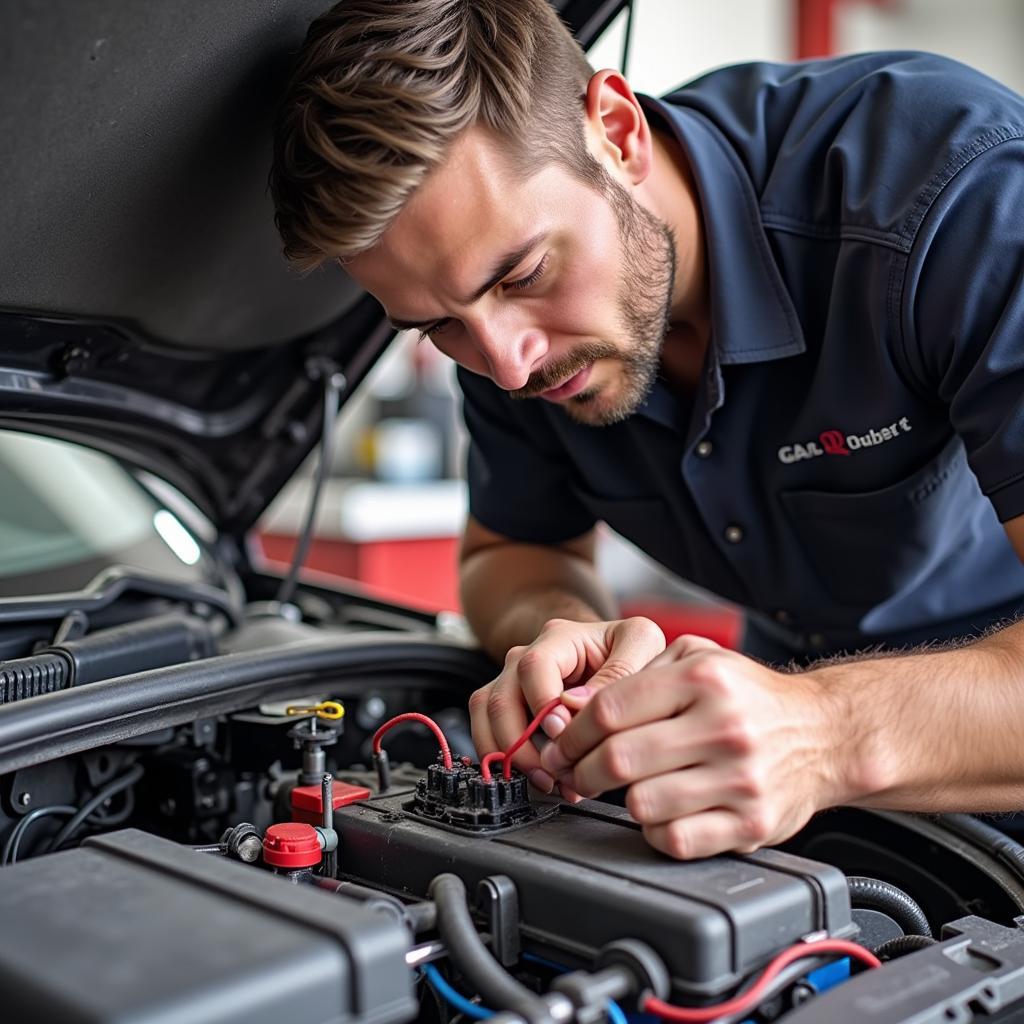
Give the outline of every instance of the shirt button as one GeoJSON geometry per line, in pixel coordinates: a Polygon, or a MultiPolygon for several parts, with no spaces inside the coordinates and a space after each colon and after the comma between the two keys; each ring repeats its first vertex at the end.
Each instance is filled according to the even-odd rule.
{"type": "Polygon", "coordinates": [[[705,439],[700,441],[695,448],[695,454],[701,458],[707,458],[712,454],[714,446],[710,440],[705,439]]]}
{"type": "Polygon", "coordinates": [[[808,641],[811,647],[815,649],[821,649],[826,645],[827,639],[823,634],[815,632],[810,634],[808,641]]]}
{"type": "Polygon", "coordinates": [[[773,616],[776,622],[783,625],[790,625],[794,622],[793,615],[787,610],[783,609],[779,609],[774,612],[773,616]]]}
{"type": "Polygon", "coordinates": [[[732,544],[740,543],[744,538],[744,533],[743,528],[735,524],[729,524],[724,531],[724,537],[726,541],[732,544]]]}

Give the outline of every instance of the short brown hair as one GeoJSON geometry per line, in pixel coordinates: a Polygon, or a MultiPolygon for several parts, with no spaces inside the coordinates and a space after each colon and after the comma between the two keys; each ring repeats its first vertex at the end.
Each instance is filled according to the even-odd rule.
{"type": "Polygon", "coordinates": [[[430,170],[442,163],[456,138],[473,124],[481,124],[506,142],[515,168],[525,173],[557,160],[588,182],[599,181],[599,165],[590,157],[585,144],[582,98],[592,71],[577,43],[546,0],[343,0],[312,23],[281,106],[276,127],[270,186],[286,257],[302,268],[312,268],[329,259],[347,259],[374,246],[430,170]]]}

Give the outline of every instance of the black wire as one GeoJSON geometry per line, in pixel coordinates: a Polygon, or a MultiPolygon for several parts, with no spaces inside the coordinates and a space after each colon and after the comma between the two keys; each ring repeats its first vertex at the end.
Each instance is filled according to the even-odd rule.
{"type": "Polygon", "coordinates": [[[126,789],[124,793],[124,801],[121,810],[108,813],[100,813],[100,808],[90,817],[90,824],[106,829],[123,823],[130,818],[135,808],[134,789],[126,789]]]}
{"type": "Polygon", "coordinates": [[[135,765],[119,778],[108,784],[96,794],[93,798],[83,805],[63,827],[46,849],[55,851],[75,833],[96,810],[100,806],[107,800],[135,784],[145,774],[142,765],[135,765]]]}
{"type": "Polygon", "coordinates": [[[61,814],[73,815],[78,809],[72,805],[52,805],[35,809],[27,814],[15,825],[7,839],[0,855],[0,866],[16,863],[19,848],[22,838],[30,825],[41,818],[52,815],[61,814]]]}
{"type": "Polygon", "coordinates": [[[312,539],[321,492],[332,464],[334,426],[340,404],[340,390],[344,385],[344,379],[340,373],[324,369],[323,373],[324,385],[323,418],[319,457],[305,522],[294,552],[291,566],[277,593],[276,600],[281,604],[288,603],[293,596],[299,572],[306,559],[312,539]]]}

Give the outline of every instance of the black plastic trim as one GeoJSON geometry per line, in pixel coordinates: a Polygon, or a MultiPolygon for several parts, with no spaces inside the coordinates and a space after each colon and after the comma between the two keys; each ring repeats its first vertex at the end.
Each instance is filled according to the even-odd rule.
{"type": "Polygon", "coordinates": [[[425,685],[463,693],[489,678],[493,663],[480,651],[452,642],[372,632],[286,645],[274,649],[219,656],[187,665],[147,671],[35,697],[0,709],[0,774],[213,715],[221,714],[310,690],[311,682],[342,695],[348,682],[357,691],[365,687],[419,689],[425,685]]]}

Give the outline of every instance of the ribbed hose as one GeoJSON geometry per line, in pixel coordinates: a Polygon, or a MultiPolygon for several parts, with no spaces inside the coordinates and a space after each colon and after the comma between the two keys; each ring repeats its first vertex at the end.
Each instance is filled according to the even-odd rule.
{"type": "Polygon", "coordinates": [[[516,980],[497,963],[478,934],[467,905],[466,890],[460,878],[452,874],[443,874],[434,878],[430,885],[429,894],[437,908],[437,930],[449,953],[450,959],[488,1006],[517,1013],[528,1021],[546,1019],[550,1016],[546,1004],[535,994],[516,980]]]}
{"type": "Polygon", "coordinates": [[[0,705],[6,704],[66,688],[70,677],[70,661],[63,656],[53,653],[46,653],[0,663],[0,705]]]}
{"type": "Polygon", "coordinates": [[[897,887],[881,880],[860,876],[849,876],[847,880],[852,905],[884,912],[894,919],[906,933],[930,937],[932,933],[927,918],[919,905],[907,894],[897,887]]]}
{"type": "Polygon", "coordinates": [[[872,951],[882,961],[890,960],[937,944],[937,940],[923,935],[905,935],[885,941],[872,951]]]}
{"type": "Polygon", "coordinates": [[[944,814],[939,817],[940,824],[957,834],[976,843],[994,856],[1014,873],[1019,883],[1024,884],[1024,846],[1004,833],[968,814],[944,814]]]}

